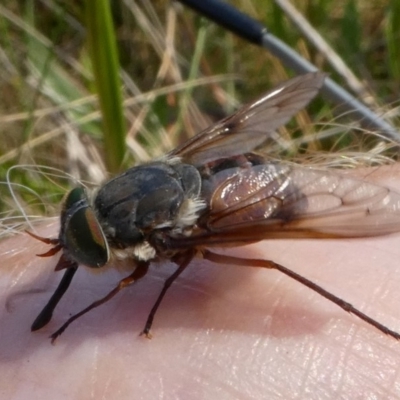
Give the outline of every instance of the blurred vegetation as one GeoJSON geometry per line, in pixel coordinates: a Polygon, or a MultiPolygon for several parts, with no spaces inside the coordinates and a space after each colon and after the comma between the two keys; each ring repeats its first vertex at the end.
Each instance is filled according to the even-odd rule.
{"type": "MultiPolygon", "coordinates": [[[[78,181],[98,185],[117,164],[124,168],[161,155],[186,138],[235,109],[242,102],[251,100],[293,74],[265,51],[244,41],[175,2],[140,0],[111,1],[112,25],[101,27],[107,17],[89,9],[95,2],[42,0],[30,1],[3,0],[0,6],[0,90],[0,178],[1,188],[0,213],[4,227],[18,222],[23,211],[38,218],[57,214],[58,205],[66,190],[78,181]],[[104,110],[104,103],[114,112],[103,124],[100,109],[104,110]],[[113,63],[117,56],[120,64],[119,74],[113,63]],[[106,94],[98,101],[97,92],[106,94]],[[110,85],[120,86],[110,92],[110,85]],[[121,130],[125,136],[121,143],[121,130]],[[106,89],[99,89],[103,83],[106,89]]],[[[294,4],[364,85],[363,98],[376,110],[389,116],[392,123],[398,126],[400,79],[400,4],[398,0],[292,0],[294,4]]],[[[333,106],[318,98],[306,111],[299,114],[281,133],[291,144],[275,155],[291,158],[314,158],[314,162],[329,158],[335,164],[354,167],[356,159],[363,164],[374,164],[387,161],[397,156],[392,144],[378,135],[348,127],[346,118],[338,118],[333,106]]],[[[329,60],[313,47],[275,3],[262,0],[229,0],[239,9],[264,23],[269,30],[319,67],[345,87],[346,83],[331,67],[329,60]]]]}

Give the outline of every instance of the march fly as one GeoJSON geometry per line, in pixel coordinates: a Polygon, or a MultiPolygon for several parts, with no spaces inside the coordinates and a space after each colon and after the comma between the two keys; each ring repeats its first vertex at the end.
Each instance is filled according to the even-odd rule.
{"type": "Polygon", "coordinates": [[[306,278],[272,261],[240,258],[219,254],[213,251],[213,247],[238,246],[274,238],[341,238],[375,236],[400,231],[400,195],[386,188],[361,180],[352,179],[334,172],[274,161],[258,150],[275,135],[275,130],[284,124],[317,94],[324,80],[324,73],[314,72],[291,79],[198,134],[158,160],[133,167],[104,184],[94,196],[89,196],[83,187],[77,187],[66,196],[61,214],[61,226],[58,238],[49,239],[31,235],[53,246],[44,256],[50,256],[62,251],[55,271],[65,269],[65,273],[53,295],[33,323],[32,331],[38,330],[49,322],[56,306],[68,288],[79,265],[97,269],[121,259],[130,259],[132,267],[132,273],[123,279],[106,295],[67,320],[51,337],[53,342],[75,320],[94,308],[108,301],[122,289],[145,277],[151,262],[169,260],[177,265],[175,272],[167,279],[147,319],[143,332],[148,337],[157,310],[169,287],[190,264],[194,257],[201,257],[215,263],[250,266],[277,270],[306,286],[393,338],[400,339],[400,334],[388,328],[306,278]]]}

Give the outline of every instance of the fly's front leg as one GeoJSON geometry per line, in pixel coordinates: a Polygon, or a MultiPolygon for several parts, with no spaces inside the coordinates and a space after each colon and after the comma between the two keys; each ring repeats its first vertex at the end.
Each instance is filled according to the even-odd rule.
{"type": "Polygon", "coordinates": [[[93,309],[103,304],[108,301],[112,298],[123,289],[137,281],[146,275],[149,266],[149,262],[139,262],[136,268],[133,273],[120,281],[117,286],[106,295],[102,298],[94,302],[84,309],[78,313],[69,318],[59,329],[50,336],[53,345],[58,336],[60,336],[71,323],[93,309]]]}
{"type": "Polygon", "coordinates": [[[48,302],[33,323],[31,327],[31,331],[35,331],[40,329],[46,325],[51,319],[55,308],[67,290],[77,270],[77,265],[73,265],[72,267],[67,268],[65,273],[53,295],[51,297],[48,302]]]}

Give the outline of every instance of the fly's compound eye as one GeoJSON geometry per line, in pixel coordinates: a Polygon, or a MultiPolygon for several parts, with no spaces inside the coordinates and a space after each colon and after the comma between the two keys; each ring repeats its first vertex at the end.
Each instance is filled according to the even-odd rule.
{"type": "Polygon", "coordinates": [[[61,225],[60,242],[62,243],[66,256],[80,264],[93,268],[98,268],[103,266],[109,261],[109,249],[107,241],[101,226],[94,211],[89,203],[87,195],[83,188],[79,187],[72,190],[66,197],[61,218],[61,225]]]}

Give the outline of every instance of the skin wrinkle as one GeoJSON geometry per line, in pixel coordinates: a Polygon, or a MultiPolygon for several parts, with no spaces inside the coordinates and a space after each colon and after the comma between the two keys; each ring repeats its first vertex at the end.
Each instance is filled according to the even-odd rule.
{"type": "MultiPolygon", "coordinates": [[[[351,376],[349,369],[355,372],[359,373],[362,381],[360,384],[363,389],[362,393],[364,394],[365,398],[369,398],[366,393],[370,393],[372,389],[369,388],[371,384],[371,380],[369,376],[364,373],[364,368],[360,368],[359,365],[363,366],[367,363],[361,359],[357,354],[353,355],[349,353],[347,359],[350,361],[346,364],[349,367],[347,372],[347,376],[351,376]],[[359,364],[351,359],[352,355],[355,359],[359,359],[360,364],[359,364]]],[[[374,386],[378,387],[381,393],[387,392],[387,389],[384,384],[380,383],[383,381],[379,378],[376,383],[374,380],[374,386]]],[[[356,340],[358,331],[359,331],[360,327],[354,327],[352,330],[353,343],[356,340]]],[[[375,364],[375,360],[371,360],[367,357],[367,362],[371,365],[375,364]]],[[[348,381],[351,381],[353,384],[353,380],[350,378],[345,381],[348,386],[348,381]]],[[[378,372],[377,376],[378,378],[380,374],[378,372]]],[[[385,395],[383,398],[387,398],[385,395]]],[[[373,389],[376,390],[376,388],[373,389]]]]}
{"type": "Polygon", "coordinates": [[[317,350],[315,346],[312,346],[310,351],[309,351],[307,356],[306,359],[305,368],[303,364],[302,366],[304,370],[301,377],[301,382],[299,392],[304,394],[305,396],[306,392],[307,382],[311,380],[311,381],[315,381],[316,380],[312,372],[314,363],[316,358],[315,358],[317,354],[317,350]]]}
{"type": "MultiPolygon", "coordinates": [[[[96,391],[97,375],[99,359],[98,360],[99,353],[99,349],[98,345],[96,345],[93,350],[92,355],[93,353],[93,359],[91,371],[91,376],[90,385],[91,383],[90,395],[92,399],[96,398],[96,391]]],[[[104,394],[103,397],[104,399],[104,394]]]]}
{"type": "MultiPolygon", "coordinates": [[[[346,371],[344,367],[348,364],[345,362],[350,360],[351,352],[342,351],[341,347],[341,355],[338,361],[339,370],[340,372],[338,381],[336,385],[336,391],[338,394],[344,392],[343,388],[346,384],[346,371]]],[[[350,333],[346,339],[345,348],[349,350],[351,349],[355,341],[355,336],[357,332],[357,327],[353,327],[350,332],[350,333]]]]}
{"type": "MultiPolygon", "coordinates": [[[[385,386],[383,386],[384,390],[393,395],[393,398],[398,398],[398,394],[400,393],[399,378],[400,374],[399,373],[398,363],[398,359],[395,359],[391,364],[391,374],[388,374],[393,376],[393,380],[389,378],[389,383],[385,386]],[[397,385],[397,389],[396,391],[396,387],[397,385]]],[[[373,361],[378,365],[382,364],[381,359],[375,357],[373,361]]],[[[384,372],[380,372],[381,376],[382,374],[382,379],[388,379],[386,374],[384,372]]]]}
{"type": "MultiPolygon", "coordinates": [[[[393,375],[392,379],[390,379],[389,386],[390,387],[396,388],[397,385],[397,392],[400,392],[400,382],[399,384],[400,378],[400,374],[398,368],[393,375]]],[[[395,393],[396,392],[392,393],[395,394],[395,393]]]]}

